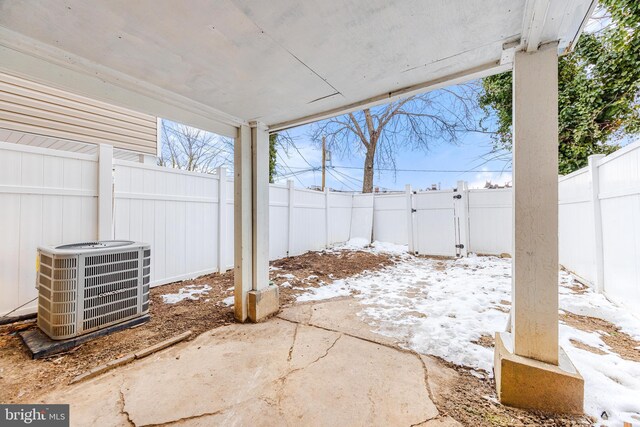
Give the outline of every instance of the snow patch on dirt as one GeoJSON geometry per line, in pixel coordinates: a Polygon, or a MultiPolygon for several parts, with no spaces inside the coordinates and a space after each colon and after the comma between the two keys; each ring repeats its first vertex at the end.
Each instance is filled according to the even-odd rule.
{"type": "Polygon", "coordinates": [[[179,289],[178,293],[170,294],[166,294],[162,295],[163,302],[167,304],[175,304],[184,300],[198,300],[202,295],[207,295],[212,288],[208,285],[190,285],[183,288],[179,289]]]}
{"type": "Polygon", "coordinates": [[[348,251],[362,251],[376,254],[401,255],[407,255],[409,246],[385,242],[375,241],[372,244],[369,240],[362,238],[353,238],[345,243],[337,244],[328,249],[327,252],[348,251]]]}

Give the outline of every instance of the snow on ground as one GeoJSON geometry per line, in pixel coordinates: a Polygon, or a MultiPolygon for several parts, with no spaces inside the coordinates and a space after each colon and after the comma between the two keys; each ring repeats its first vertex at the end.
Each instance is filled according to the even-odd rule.
{"type": "MultiPolygon", "coordinates": [[[[493,349],[480,345],[478,339],[492,337],[495,332],[505,330],[511,298],[511,260],[492,257],[471,257],[452,260],[439,260],[413,257],[406,254],[395,266],[374,272],[367,272],[346,280],[340,280],[319,288],[312,288],[306,293],[298,297],[298,301],[319,300],[348,295],[354,292],[364,306],[361,316],[374,327],[376,332],[401,340],[408,347],[421,353],[436,355],[456,364],[468,366],[492,376],[493,349]]],[[[560,328],[560,343],[585,379],[585,412],[599,419],[599,425],[621,425],[622,421],[637,422],[631,416],[640,416],[640,363],[623,359],[603,342],[599,332],[586,332],[561,323],[560,328]],[[574,339],[604,351],[604,356],[574,346],[569,339],[574,339]],[[608,412],[608,421],[599,418],[603,411],[608,412]]],[[[573,278],[565,272],[560,272],[560,308],[564,311],[601,318],[615,324],[632,337],[640,340],[640,321],[599,294],[589,291],[579,294],[572,291],[573,278]]],[[[352,242],[334,250],[354,249],[358,242],[352,242]]],[[[384,245],[369,247],[363,245],[359,249],[382,251],[384,245]]]]}
{"type": "Polygon", "coordinates": [[[212,288],[208,285],[189,285],[184,288],[179,289],[178,293],[172,294],[166,294],[162,295],[163,302],[169,304],[174,304],[187,299],[194,300],[198,300],[200,296],[207,295],[212,288]]]}
{"type": "Polygon", "coordinates": [[[349,251],[363,251],[371,253],[379,253],[404,257],[409,256],[407,253],[408,249],[408,245],[403,245],[385,242],[375,241],[372,244],[368,239],[360,238],[353,238],[345,243],[337,244],[326,250],[328,252],[337,252],[345,250],[349,251]]]}

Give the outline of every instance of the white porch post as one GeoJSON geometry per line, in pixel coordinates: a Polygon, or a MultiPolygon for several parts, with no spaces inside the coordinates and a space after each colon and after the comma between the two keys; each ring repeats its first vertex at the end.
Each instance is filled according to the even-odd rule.
{"type": "Polygon", "coordinates": [[[258,291],[267,288],[269,281],[268,272],[269,250],[269,137],[267,129],[262,123],[252,122],[251,126],[252,144],[252,164],[253,168],[252,181],[252,186],[253,244],[253,290],[258,291]]]}
{"type": "Polygon", "coordinates": [[[251,133],[249,126],[240,126],[234,146],[234,308],[236,320],[243,322],[247,320],[248,314],[247,294],[253,288],[252,267],[252,176],[251,133]]]}
{"type": "Polygon", "coordinates": [[[582,412],[583,380],[558,344],[558,113],[557,45],[552,43],[533,53],[519,52],[515,54],[513,75],[513,197],[514,257],[512,267],[512,284],[511,333],[500,333],[496,335],[495,371],[498,394],[504,404],[526,408],[560,412],[582,412]]]}
{"type": "Polygon", "coordinates": [[[268,268],[269,252],[269,141],[267,128],[260,123],[253,123],[249,126],[241,126],[235,145],[234,162],[235,181],[234,186],[235,200],[234,217],[235,227],[234,246],[235,270],[234,274],[235,298],[235,318],[243,322],[248,319],[254,322],[260,321],[279,310],[279,295],[277,286],[269,286],[268,268]]]}
{"type": "Polygon", "coordinates": [[[512,330],[514,337],[514,351],[518,355],[553,364],[558,364],[558,158],[557,57],[555,44],[532,55],[521,51],[515,55],[513,75],[513,215],[514,257],[512,267],[512,330]]]}

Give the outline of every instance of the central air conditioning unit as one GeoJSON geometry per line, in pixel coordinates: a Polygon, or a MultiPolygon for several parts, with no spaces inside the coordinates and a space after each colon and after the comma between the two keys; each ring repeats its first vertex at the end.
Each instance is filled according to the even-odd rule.
{"type": "Polygon", "coordinates": [[[144,315],[149,311],[149,294],[151,250],[148,244],[114,240],[89,242],[50,247],[38,247],[38,264],[37,287],[39,292],[37,324],[41,330],[54,340],[68,339],[144,315]]]}

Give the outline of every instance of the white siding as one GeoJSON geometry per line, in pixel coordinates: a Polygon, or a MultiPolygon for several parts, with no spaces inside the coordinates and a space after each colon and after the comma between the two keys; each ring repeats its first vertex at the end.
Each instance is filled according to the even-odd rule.
{"type": "Polygon", "coordinates": [[[67,140],[72,140],[95,144],[106,143],[122,149],[155,155],[157,151],[157,129],[155,117],[101,102],[0,72],[0,129],[22,132],[67,140]]]}

